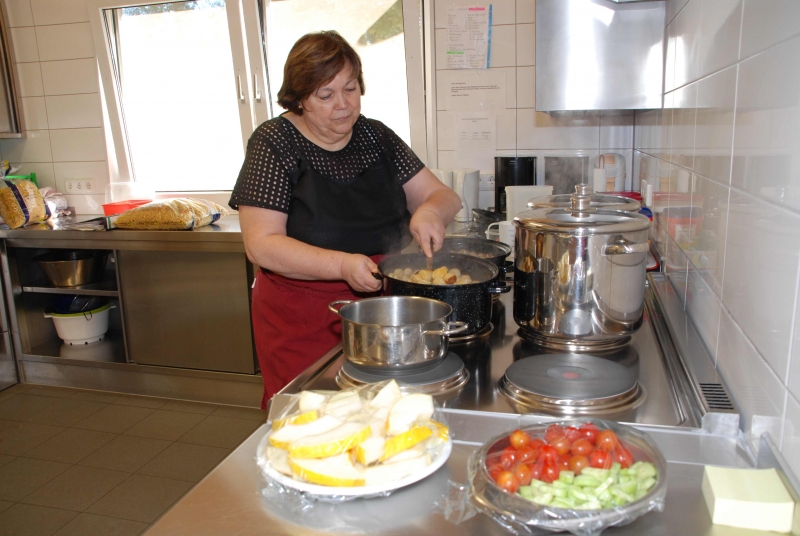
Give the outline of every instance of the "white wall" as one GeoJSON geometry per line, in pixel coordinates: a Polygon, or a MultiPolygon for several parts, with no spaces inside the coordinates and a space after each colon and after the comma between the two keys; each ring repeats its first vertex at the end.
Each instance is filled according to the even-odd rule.
{"type": "Polygon", "coordinates": [[[716,244],[708,243],[702,255],[684,250],[667,235],[665,242],[670,279],[684,292],[685,308],[696,323],[743,416],[743,428],[755,437],[768,430],[791,463],[796,474],[800,474],[800,316],[798,312],[798,274],[800,270],[800,43],[800,3],[795,0],[668,0],[665,108],[636,115],[635,162],[659,167],[663,176],[689,175],[694,204],[703,206],[705,230],[716,234],[716,244]]]}
{"type": "Polygon", "coordinates": [[[97,195],[68,195],[68,204],[75,207],[78,213],[89,214],[102,213],[103,192],[109,180],[109,174],[97,66],[85,0],[3,0],[13,51],[13,64],[17,78],[26,138],[0,140],[0,155],[14,165],[22,165],[21,173],[35,172],[40,186],[50,186],[66,193],[64,181],[68,179],[93,179],[97,195]]]}

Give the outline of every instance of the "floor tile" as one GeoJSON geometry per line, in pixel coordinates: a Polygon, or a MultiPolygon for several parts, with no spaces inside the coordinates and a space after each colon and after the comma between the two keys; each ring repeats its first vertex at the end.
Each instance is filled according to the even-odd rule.
{"type": "Polygon", "coordinates": [[[113,433],[121,433],[127,430],[142,420],[156,410],[138,407],[111,404],[73,425],[76,428],[88,429],[113,433]]]}
{"type": "Polygon", "coordinates": [[[51,406],[30,417],[28,420],[35,423],[65,426],[71,426],[102,409],[106,404],[92,401],[68,398],[61,399],[51,406]]]}
{"type": "Polygon", "coordinates": [[[95,467],[130,472],[135,472],[172,444],[168,441],[130,436],[117,436],[116,438],[82,460],[79,464],[95,467]]]}
{"type": "Polygon", "coordinates": [[[203,415],[169,411],[159,410],[144,419],[124,433],[130,435],[155,439],[160,439],[174,441],[183,435],[205,418],[203,415]]]}
{"type": "Polygon", "coordinates": [[[116,487],[130,475],[128,473],[84,466],[73,466],[21,500],[21,502],[75,511],[84,511],[106,494],[116,487]]]}
{"type": "Polygon", "coordinates": [[[51,536],[79,514],[75,512],[25,504],[16,504],[0,514],[0,525],[3,535],[26,536],[51,536]]]}
{"type": "Polygon", "coordinates": [[[187,491],[192,487],[192,483],[134,474],[90,507],[88,512],[103,515],[147,523],[151,523],[187,491]]]}
{"type": "Polygon", "coordinates": [[[15,459],[15,457],[13,456],[4,455],[0,455],[0,467],[1,467],[6,464],[15,459]]]}
{"type": "Polygon", "coordinates": [[[138,471],[139,474],[192,482],[198,482],[228,455],[232,451],[228,449],[183,443],[174,443],[162,452],[138,471]]]}
{"type": "Polygon", "coordinates": [[[17,421],[4,420],[0,420],[0,430],[14,426],[18,425],[17,421]]]}
{"type": "Polygon", "coordinates": [[[212,414],[219,406],[212,404],[178,400],[172,400],[160,409],[164,410],[199,414],[206,415],[212,414]]]}
{"type": "Polygon", "coordinates": [[[28,457],[68,463],[77,463],[116,437],[114,434],[103,432],[73,428],[69,428],[41,444],[24,455],[28,457]]]}
{"type": "Polygon", "coordinates": [[[32,388],[32,384],[26,384],[18,383],[4,390],[3,392],[12,392],[16,394],[21,394],[26,392],[32,388]]]}
{"type": "Polygon", "coordinates": [[[18,458],[0,468],[0,499],[14,501],[18,501],[67,470],[71,466],[62,463],[24,458],[18,458]]]}
{"type": "Polygon", "coordinates": [[[251,408],[232,406],[220,406],[213,414],[214,416],[223,417],[227,417],[245,419],[258,421],[263,424],[267,419],[268,413],[256,408],[251,408]]]}
{"type": "Polygon", "coordinates": [[[159,409],[168,403],[169,399],[150,397],[135,395],[121,395],[114,403],[116,404],[141,407],[155,409],[159,409]]]}
{"type": "Polygon", "coordinates": [[[15,503],[8,501],[4,501],[0,500],[0,513],[1,513],[11,507],[15,503]]]}
{"type": "Polygon", "coordinates": [[[34,396],[26,394],[20,394],[0,404],[0,419],[19,421],[25,421],[34,415],[55,404],[58,400],[57,398],[41,396],[34,396]]]}
{"type": "Polygon", "coordinates": [[[7,390],[3,390],[5,391],[0,391],[0,403],[1,403],[17,395],[18,393],[7,390]]]}
{"type": "Polygon", "coordinates": [[[0,454],[19,456],[25,454],[34,448],[65,430],[63,427],[54,426],[23,422],[17,422],[0,430],[0,454]]]}
{"type": "Polygon", "coordinates": [[[75,390],[75,391],[71,398],[76,399],[93,401],[96,402],[111,403],[119,399],[121,395],[118,393],[99,391],[87,390],[75,390]]]}
{"type": "Polygon", "coordinates": [[[241,419],[225,418],[212,415],[208,417],[195,427],[180,438],[180,442],[190,443],[223,448],[232,449],[237,446],[262,424],[258,421],[241,419]]]}
{"type": "Polygon", "coordinates": [[[84,513],[82,513],[71,521],[53,536],[136,536],[142,533],[148,526],[148,524],[134,521],[113,518],[84,513]]]}
{"type": "Polygon", "coordinates": [[[29,395],[44,396],[58,398],[64,398],[71,397],[74,393],[76,389],[63,387],[31,384],[29,390],[25,393],[29,395]]]}

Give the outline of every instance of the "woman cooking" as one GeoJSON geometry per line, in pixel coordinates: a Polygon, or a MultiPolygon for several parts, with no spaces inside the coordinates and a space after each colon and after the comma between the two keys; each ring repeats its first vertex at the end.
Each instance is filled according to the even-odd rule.
{"type": "Polygon", "coordinates": [[[289,111],[260,125],[249,140],[246,156],[229,204],[238,209],[247,258],[260,267],[252,293],[252,317],[256,347],[265,388],[261,406],[264,410],[268,399],[336,344],[341,338],[340,318],[327,310],[330,301],[362,298],[381,290],[381,281],[374,277],[381,256],[402,250],[414,237],[429,257],[442,246],[445,227],[460,209],[460,198],[437,179],[394,132],[380,122],[360,116],[360,100],[364,87],[360,58],[352,47],[335,31],[304,35],[293,47],[288,56],[277,103],[289,111]]]}

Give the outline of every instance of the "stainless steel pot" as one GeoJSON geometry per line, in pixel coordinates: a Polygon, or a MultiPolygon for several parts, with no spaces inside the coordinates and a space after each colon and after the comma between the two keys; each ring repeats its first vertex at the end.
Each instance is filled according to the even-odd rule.
{"type": "Polygon", "coordinates": [[[352,363],[365,369],[408,371],[424,369],[438,364],[448,353],[449,336],[466,331],[467,325],[463,322],[447,322],[453,310],[451,306],[443,302],[427,298],[403,296],[391,296],[362,299],[358,301],[345,300],[333,301],[328,308],[341,317],[343,350],[347,359],[352,363]]]}
{"type": "Polygon", "coordinates": [[[573,194],[570,208],[545,208],[524,212],[515,217],[517,251],[515,263],[514,318],[538,342],[544,346],[572,351],[584,351],[618,346],[626,343],[642,322],[646,269],[646,254],[649,248],[647,239],[650,222],[647,217],[629,212],[604,210],[590,207],[590,196],[573,194]]]}
{"type": "Polygon", "coordinates": [[[589,197],[590,208],[594,208],[604,210],[612,210],[628,212],[636,214],[641,210],[641,203],[634,199],[620,196],[606,195],[592,193],[590,186],[587,184],[579,184],[575,186],[575,194],[564,194],[546,196],[535,198],[528,202],[528,207],[533,209],[546,208],[571,208],[573,195],[581,195],[589,197]]]}

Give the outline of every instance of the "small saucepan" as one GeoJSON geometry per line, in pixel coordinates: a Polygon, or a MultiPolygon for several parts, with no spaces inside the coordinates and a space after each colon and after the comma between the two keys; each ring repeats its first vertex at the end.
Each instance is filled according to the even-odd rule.
{"type": "MultiPolygon", "coordinates": [[[[513,262],[507,260],[508,256],[513,252],[511,246],[499,241],[476,237],[446,237],[439,253],[443,253],[463,254],[476,257],[490,262],[498,267],[501,275],[513,270],[513,262]]],[[[420,246],[417,251],[422,251],[420,246]]]]}

